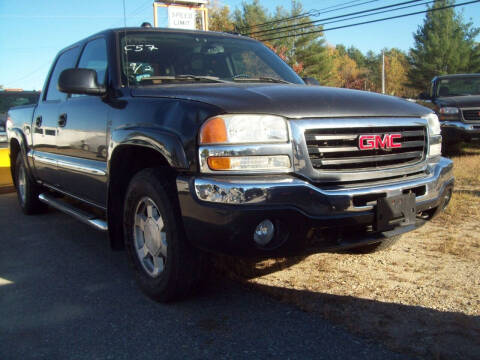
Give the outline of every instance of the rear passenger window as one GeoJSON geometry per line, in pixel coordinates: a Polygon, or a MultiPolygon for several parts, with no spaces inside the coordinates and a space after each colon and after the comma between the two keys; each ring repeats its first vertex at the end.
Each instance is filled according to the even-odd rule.
{"type": "Polygon", "coordinates": [[[57,88],[58,79],[62,71],[69,68],[74,68],[80,51],[80,47],[75,47],[64,52],[58,58],[51,76],[49,80],[49,83],[45,100],[48,101],[61,101],[66,99],[67,95],[68,94],[60,92],[57,88]]]}
{"type": "Polygon", "coordinates": [[[98,84],[102,86],[105,82],[105,78],[107,69],[107,59],[106,42],[104,38],[99,38],[88,43],[85,47],[80,59],[78,66],[78,68],[83,68],[95,70],[97,72],[97,76],[98,84]]]}

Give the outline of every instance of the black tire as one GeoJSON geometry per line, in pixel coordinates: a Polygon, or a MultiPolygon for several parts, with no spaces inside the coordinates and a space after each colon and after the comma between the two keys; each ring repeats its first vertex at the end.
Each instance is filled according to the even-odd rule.
{"type": "Polygon", "coordinates": [[[401,238],[401,235],[397,235],[386,239],[381,242],[350,249],[349,252],[353,254],[368,254],[378,252],[389,248],[397,241],[401,238]]]}
{"type": "MultiPolygon", "coordinates": [[[[125,199],[123,225],[124,223],[125,245],[131,265],[135,272],[136,279],[143,292],[156,301],[167,302],[180,299],[188,295],[197,288],[202,279],[205,261],[204,255],[187,241],[181,218],[175,187],[159,169],[145,169],[136,174],[132,179],[128,187],[125,199]],[[145,266],[147,260],[153,264],[153,257],[150,253],[144,257],[142,261],[137,253],[139,239],[135,238],[140,230],[143,243],[143,248],[147,248],[147,239],[147,231],[141,231],[135,224],[135,218],[144,199],[152,200],[151,204],[155,205],[156,217],[160,216],[163,224],[162,230],[165,234],[166,242],[165,246],[166,256],[162,261],[164,269],[154,276],[148,272],[145,266]]],[[[144,225],[153,218],[148,217],[144,225]]],[[[149,234],[153,233],[148,229],[149,234]]]]}
{"type": "Polygon", "coordinates": [[[37,214],[38,213],[45,209],[46,206],[41,202],[39,201],[38,196],[40,192],[40,188],[29,176],[23,160],[21,154],[19,154],[16,159],[15,164],[15,175],[14,182],[20,207],[21,207],[23,213],[27,215],[37,214]]]}

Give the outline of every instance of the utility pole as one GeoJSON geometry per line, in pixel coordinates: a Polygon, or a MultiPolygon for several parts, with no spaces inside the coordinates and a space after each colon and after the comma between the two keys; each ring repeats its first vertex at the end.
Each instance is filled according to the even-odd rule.
{"type": "Polygon", "coordinates": [[[382,94],[385,94],[385,58],[384,51],[382,51],[382,94]]]}

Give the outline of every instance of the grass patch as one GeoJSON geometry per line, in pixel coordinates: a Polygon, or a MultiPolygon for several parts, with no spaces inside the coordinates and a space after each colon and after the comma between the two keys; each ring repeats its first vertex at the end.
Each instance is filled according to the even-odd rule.
{"type": "Polygon", "coordinates": [[[281,301],[294,304],[303,310],[322,317],[356,334],[383,343],[393,350],[425,359],[480,358],[480,148],[466,148],[460,156],[454,157],[455,192],[446,211],[423,227],[405,235],[390,249],[374,254],[358,255],[326,253],[313,255],[306,258],[267,260],[258,263],[230,258],[224,259],[220,267],[234,273],[235,278],[281,301]]]}

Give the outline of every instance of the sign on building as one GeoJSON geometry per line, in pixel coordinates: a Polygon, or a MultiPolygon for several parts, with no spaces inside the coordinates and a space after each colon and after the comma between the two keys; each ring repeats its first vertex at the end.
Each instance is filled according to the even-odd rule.
{"type": "Polygon", "coordinates": [[[195,9],[188,8],[184,7],[170,6],[172,7],[168,7],[168,27],[171,28],[183,29],[196,30],[196,13],[195,9]]]}

